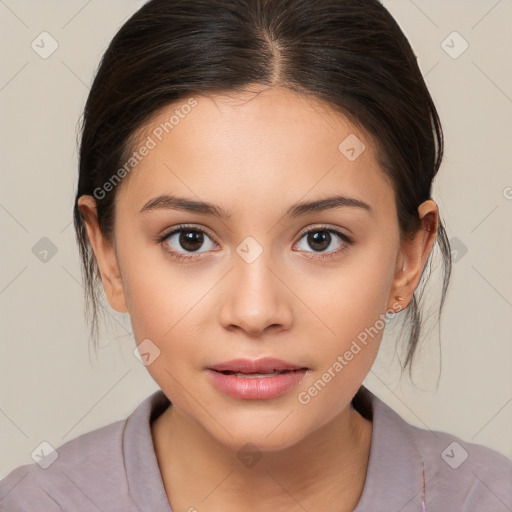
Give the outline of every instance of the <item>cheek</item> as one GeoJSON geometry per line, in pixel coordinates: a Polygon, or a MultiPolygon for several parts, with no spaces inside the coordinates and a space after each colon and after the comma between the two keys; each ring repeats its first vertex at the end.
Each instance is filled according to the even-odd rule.
{"type": "Polygon", "coordinates": [[[178,266],[167,258],[165,252],[157,243],[147,240],[146,235],[126,225],[118,228],[117,240],[119,261],[122,277],[124,294],[134,333],[135,339],[139,341],[146,338],[157,339],[162,338],[185,315],[197,298],[197,284],[188,281],[178,266]]]}
{"type": "Polygon", "coordinates": [[[309,336],[319,341],[315,346],[321,380],[332,382],[324,396],[324,400],[336,402],[346,386],[355,392],[368,373],[377,355],[381,339],[388,322],[385,316],[394,272],[395,253],[392,240],[375,239],[351,254],[335,273],[331,272],[320,279],[317,274],[309,279],[306,288],[317,290],[314,305],[311,309],[317,313],[318,317],[308,314],[304,319],[303,328],[309,332],[309,336]]]}
{"type": "Polygon", "coordinates": [[[202,355],[201,336],[196,332],[199,314],[207,314],[200,298],[207,292],[198,285],[192,285],[177,271],[170,273],[169,269],[148,266],[130,276],[129,293],[129,309],[134,338],[140,343],[146,343],[141,347],[150,349],[142,351],[156,355],[145,368],[153,379],[180,408],[183,404],[183,386],[194,396],[199,395],[189,377],[200,365],[202,355]]]}
{"type": "Polygon", "coordinates": [[[212,316],[212,288],[218,279],[217,275],[207,277],[206,273],[195,272],[167,261],[165,255],[153,258],[147,255],[145,264],[127,266],[124,277],[128,308],[135,340],[140,343],[147,339],[159,349],[159,357],[146,368],[161,386],[173,379],[164,371],[167,370],[182,381],[186,374],[202,365],[205,354],[209,354],[207,346],[210,333],[203,328],[206,320],[212,316]]]}
{"type": "Polygon", "coordinates": [[[135,339],[147,338],[162,340],[172,337],[187,324],[187,317],[191,312],[194,304],[200,300],[201,294],[197,286],[185,281],[177,272],[170,273],[165,267],[161,270],[157,267],[148,265],[143,269],[127,277],[128,287],[128,297],[127,302],[134,332],[135,339]]]}
{"type": "Polygon", "coordinates": [[[331,270],[323,275],[317,273],[310,276],[308,287],[315,290],[314,309],[336,335],[346,339],[357,335],[359,331],[374,324],[381,314],[386,312],[388,303],[390,289],[393,281],[395,255],[391,246],[374,242],[352,252],[344,261],[336,271],[331,270]]]}

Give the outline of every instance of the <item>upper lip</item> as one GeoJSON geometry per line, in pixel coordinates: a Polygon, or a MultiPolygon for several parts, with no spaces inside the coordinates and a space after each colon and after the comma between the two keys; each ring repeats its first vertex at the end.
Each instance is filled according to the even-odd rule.
{"type": "Polygon", "coordinates": [[[271,373],[274,371],[278,371],[302,369],[308,369],[302,366],[298,366],[276,358],[265,357],[257,360],[243,359],[235,359],[210,366],[207,368],[217,371],[230,371],[244,373],[271,373]]]}

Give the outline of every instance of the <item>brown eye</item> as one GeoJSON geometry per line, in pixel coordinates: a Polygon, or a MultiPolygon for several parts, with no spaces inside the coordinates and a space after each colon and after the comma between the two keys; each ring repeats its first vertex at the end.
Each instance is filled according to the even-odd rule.
{"type": "Polygon", "coordinates": [[[178,242],[181,247],[188,251],[197,251],[201,247],[204,242],[204,238],[203,233],[197,231],[189,230],[182,230],[178,238],[178,242]]]}
{"type": "Polygon", "coordinates": [[[326,231],[312,231],[307,234],[307,241],[310,247],[311,247],[316,251],[323,251],[329,247],[331,240],[331,234],[326,231]]]}
{"type": "Polygon", "coordinates": [[[303,234],[298,243],[300,249],[305,252],[314,253],[320,253],[321,257],[325,252],[325,256],[333,256],[347,249],[353,241],[350,238],[337,230],[330,228],[319,227],[308,231],[303,234]],[[300,244],[304,239],[305,243],[300,244]],[[308,250],[308,247],[313,250],[308,250]]]}
{"type": "Polygon", "coordinates": [[[201,229],[183,226],[173,230],[169,233],[161,237],[159,241],[163,246],[164,250],[173,257],[181,259],[193,258],[195,255],[199,255],[207,252],[213,248],[215,244],[207,233],[201,229]],[[199,250],[203,248],[204,250],[199,250]]]}

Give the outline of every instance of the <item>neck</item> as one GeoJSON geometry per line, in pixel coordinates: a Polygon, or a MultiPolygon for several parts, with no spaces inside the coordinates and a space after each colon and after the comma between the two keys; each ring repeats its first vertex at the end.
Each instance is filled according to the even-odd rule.
{"type": "Polygon", "coordinates": [[[221,444],[199,425],[188,418],[172,404],[168,409],[153,422],[151,427],[156,454],[166,492],[173,510],[199,510],[231,512],[231,510],[261,511],[266,510],[287,510],[301,505],[306,510],[324,511],[331,510],[334,501],[338,512],[352,512],[359,500],[365,483],[372,433],[372,424],[350,405],[332,420],[296,444],[283,450],[270,452],[259,452],[253,460],[245,459],[243,464],[235,452],[221,444]]]}

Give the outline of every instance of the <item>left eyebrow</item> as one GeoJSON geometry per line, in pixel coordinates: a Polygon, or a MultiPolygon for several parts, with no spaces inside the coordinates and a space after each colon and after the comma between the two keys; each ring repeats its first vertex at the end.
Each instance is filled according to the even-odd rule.
{"type": "Polygon", "coordinates": [[[369,214],[374,215],[374,211],[368,203],[358,199],[345,196],[338,195],[310,202],[297,203],[297,204],[291,206],[285,213],[285,217],[291,218],[338,208],[345,207],[359,208],[368,212],[369,214]]]}
{"type": "MultiPolygon", "coordinates": [[[[211,203],[199,201],[167,194],[163,194],[148,201],[142,208],[139,213],[161,209],[169,209],[182,210],[194,213],[213,216],[224,219],[229,219],[232,213],[221,208],[211,203]]],[[[297,203],[293,205],[285,212],[284,217],[292,218],[342,207],[346,207],[359,208],[368,212],[369,214],[374,215],[372,207],[367,203],[361,200],[350,197],[337,195],[335,196],[309,202],[297,203]]]]}

